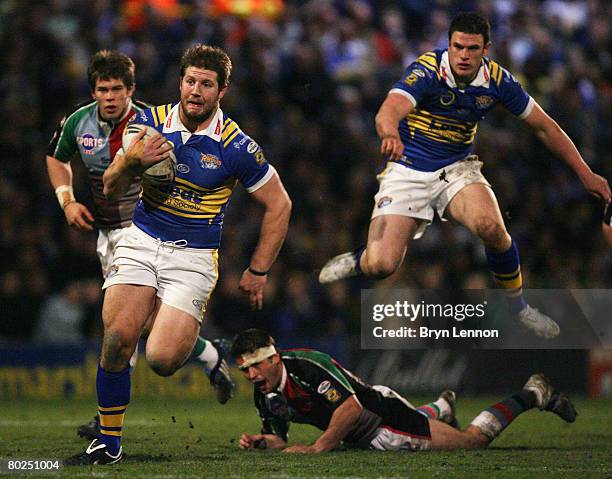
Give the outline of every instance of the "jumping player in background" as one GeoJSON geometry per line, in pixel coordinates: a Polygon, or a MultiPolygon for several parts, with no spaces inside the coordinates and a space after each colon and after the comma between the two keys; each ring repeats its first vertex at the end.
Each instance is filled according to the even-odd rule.
{"type": "Polygon", "coordinates": [[[420,451],[425,450],[475,449],[487,447],[519,414],[535,407],[555,413],[567,422],[574,422],[577,413],[566,395],[555,391],[544,375],[534,373],[520,391],[481,412],[464,431],[450,425],[455,421],[455,394],[447,390],[433,403],[416,408],[396,392],[385,386],[370,386],[324,353],[307,349],[280,351],[276,349],[274,339],[262,330],[250,329],[239,334],[233,342],[231,354],[244,375],[254,386],[254,401],[262,422],[262,429],[260,434],[243,434],[238,442],[241,449],[278,449],[288,453],[317,453],[330,451],[342,443],[363,449],[420,451]],[[311,445],[287,445],[290,422],[309,424],[323,430],[321,436],[311,445]]]}
{"type": "Polygon", "coordinates": [[[160,134],[142,141],[144,129],[124,154],[119,154],[104,174],[104,193],[110,198],[120,198],[135,178],[150,166],[163,160],[173,147],[177,162],[177,175],[172,183],[164,185],[143,182],[143,193],[137,204],[132,224],[119,241],[112,266],[104,285],[106,291],[103,308],[104,338],[97,379],[101,433],[84,452],[69,459],[66,464],[113,464],[124,458],[121,443],[124,415],[130,399],[129,359],[143,330],[148,332],[146,355],[148,363],[157,374],[165,376],[171,375],[185,363],[195,342],[205,310],[218,278],[218,253],[225,211],[237,180],[264,209],[258,244],[241,279],[240,288],[249,298],[252,308],[261,308],[268,271],[276,258],[286,235],[290,215],[291,203],[276,171],[267,161],[260,146],[244,133],[220,108],[220,101],[226,93],[232,67],[230,59],[222,49],[197,44],[183,52],[180,69],[180,103],[150,109],[134,116],[134,123],[154,126],[160,134]]]}
{"type": "Polygon", "coordinates": [[[386,169],[378,176],[380,186],[376,197],[366,246],[333,258],[324,265],[318,278],[322,284],[360,274],[377,279],[385,278],[395,272],[402,262],[412,239],[420,237],[436,213],[442,218],[444,214],[462,224],[483,241],[489,266],[499,286],[506,290],[511,311],[522,324],[539,336],[554,339],[561,330],[556,322],[527,304],[523,295],[523,286],[518,248],[507,231],[496,198],[490,185],[480,171],[482,164],[471,151],[478,123],[498,103],[531,126],[549,149],[561,157],[575,172],[587,191],[610,203],[611,192],[607,180],[591,171],[568,136],[523,89],[516,79],[506,70],[485,56],[491,46],[489,22],[478,13],[461,13],[450,24],[448,49],[426,52],[407,68],[402,78],[391,89],[376,116],[376,129],[381,142],[381,153],[389,158],[386,169]]]}
{"type": "MultiPolygon", "coordinates": [[[[115,200],[108,200],[103,192],[102,175],[121,146],[122,133],[130,117],[145,111],[151,105],[132,99],[135,89],[135,65],[127,55],[116,51],[102,50],[93,55],[88,70],[88,80],[93,100],[80,104],[61,121],[49,145],[46,160],[50,180],[69,225],[77,230],[89,231],[98,228],[97,253],[105,279],[113,262],[116,245],[132,221],[133,212],[141,190],[140,179],[135,177],[123,194],[115,200]],[[83,204],[77,201],[73,192],[71,161],[77,153],[87,169],[93,200],[93,213],[83,204]]],[[[226,403],[231,397],[234,387],[229,374],[229,369],[223,356],[226,343],[222,340],[211,341],[198,337],[192,356],[202,362],[220,403],[226,403]]],[[[91,440],[99,435],[99,420],[97,414],[91,421],[78,427],[77,434],[91,440]]],[[[131,367],[135,366],[138,352],[136,348],[130,362],[131,367]]]]}

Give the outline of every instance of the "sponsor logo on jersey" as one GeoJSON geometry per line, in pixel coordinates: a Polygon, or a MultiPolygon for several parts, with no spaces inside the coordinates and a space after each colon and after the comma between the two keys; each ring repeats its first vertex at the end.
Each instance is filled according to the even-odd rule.
{"type": "Polygon", "coordinates": [[[255,153],[259,148],[259,146],[256,142],[252,141],[251,141],[247,147],[247,152],[251,154],[255,153]]]}
{"type": "Polygon", "coordinates": [[[193,298],[192,303],[199,311],[205,311],[205,309],[206,301],[198,299],[194,299],[193,298]]]}
{"type": "Polygon", "coordinates": [[[106,143],[106,138],[97,138],[90,134],[84,134],[86,135],[76,137],[77,144],[82,146],[86,151],[91,150],[98,148],[106,143]]]}
{"type": "Polygon", "coordinates": [[[445,91],[440,97],[440,103],[444,106],[448,106],[455,102],[456,96],[454,92],[450,90],[445,91]]]}
{"type": "Polygon", "coordinates": [[[408,75],[404,81],[406,84],[411,86],[415,84],[418,80],[419,79],[415,72],[413,72],[409,75],[408,75]]]}
{"type": "Polygon", "coordinates": [[[221,160],[217,157],[213,155],[209,154],[201,154],[200,162],[201,166],[205,169],[217,169],[222,165],[221,160]]]}
{"type": "Polygon", "coordinates": [[[190,169],[190,167],[186,164],[181,163],[177,165],[177,171],[184,174],[189,173],[190,169]]]}
{"type": "Polygon", "coordinates": [[[477,108],[482,109],[486,108],[493,104],[494,100],[494,98],[490,96],[486,95],[475,96],[475,100],[476,106],[477,108]]]}
{"type": "Polygon", "coordinates": [[[330,402],[334,403],[340,400],[341,396],[339,392],[334,388],[330,388],[325,394],[326,399],[330,402]]]}
{"type": "Polygon", "coordinates": [[[377,208],[382,208],[391,204],[393,200],[392,197],[386,196],[384,196],[379,200],[377,204],[377,208]]]}
{"type": "Polygon", "coordinates": [[[330,389],[331,385],[330,381],[326,380],[319,384],[317,391],[320,394],[324,394],[330,389]]]}

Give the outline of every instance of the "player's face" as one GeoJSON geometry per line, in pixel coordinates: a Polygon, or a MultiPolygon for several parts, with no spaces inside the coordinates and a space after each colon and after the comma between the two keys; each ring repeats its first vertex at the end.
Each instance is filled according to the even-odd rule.
{"type": "Polygon", "coordinates": [[[187,120],[186,126],[198,126],[210,119],[213,114],[218,108],[220,99],[225,95],[226,87],[220,90],[217,77],[217,73],[214,71],[191,66],[186,68],[185,73],[181,80],[180,87],[181,105],[182,121],[187,120]]]}
{"type": "Polygon", "coordinates": [[[476,76],[481,65],[482,59],[487,53],[491,43],[485,45],[483,36],[480,34],[472,34],[455,31],[450,38],[448,51],[449,53],[449,60],[453,75],[458,82],[465,83],[471,82],[476,76]]]}
{"type": "Polygon", "coordinates": [[[278,355],[275,355],[271,357],[250,366],[242,371],[244,375],[255,387],[259,389],[261,393],[266,394],[275,390],[281,382],[282,376],[282,364],[278,355]]]}
{"type": "Polygon", "coordinates": [[[104,80],[98,79],[96,83],[92,96],[97,101],[100,115],[103,120],[112,121],[119,120],[125,113],[129,105],[129,102],[134,92],[135,87],[128,88],[121,79],[114,79],[104,80]]]}

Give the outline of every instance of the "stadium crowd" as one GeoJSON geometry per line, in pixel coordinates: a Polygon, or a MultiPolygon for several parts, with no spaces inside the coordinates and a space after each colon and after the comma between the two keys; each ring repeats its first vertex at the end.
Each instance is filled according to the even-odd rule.
{"type": "MultiPolygon", "coordinates": [[[[476,288],[494,287],[481,245],[464,230],[437,223],[414,246],[399,273],[375,285],[360,278],[323,287],[316,281],[318,269],[331,257],[364,241],[376,188],[375,173],[383,167],[372,118],[392,84],[421,52],[446,46],[449,19],[460,10],[478,9],[491,20],[493,39],[491,57],[510,70],[572,138],[593,171],[612,179],[612,32],[612,6],[604,0],[547,0],[417,1],[333,0],[286,1],[283,13],[276,17],[215,15],[210,1],[152,2],[107,0],[91,3],[72,0],[5,2],[0,13],[0,33],[3,45],[0,108],[5,127],[0,131],[3,173],[0,177],[0,248],[2,260],[0,279],[0,339],[28,339],[54,329],[46,317],[51,313],[61,320],[63,307],[78,335],[99,336],[101,293],[92,292],[92,281],[101,284],[94,234],[69,229],[46,176],[45,151],[54,129],[65,112],[89,97],[86,70],[90,55],[101,48],[115,48],[131,56],[136,63],[137,97],[158,105],[170,102],[178,92],[176,64],[182,50],[196,41],[224,47],[234,64],[231,92],[221,106],[249,135],[257,139],[280,174],[293,201],[293,213],[286,244],[269,277],[264,310],[253,314],[237,287],[257,237],[260,213],[244,191],[237,192],[228,210],[220,257],[220,282],[213,297],[205,327],[214,333],[229,335],[251,326],[271,330],[281,344],[290,344],[293,337],[341,356],[347,337],[359,332],[360,287],[476,288]]],[[[481,123],[475,150],[484,162],[484,173],[494,187],[512,235],[521,249],[523,274],[530,288],[606,288],[612,285],[612,257],[600,234],[601,206],[585,192],[576,176],[516,119],[499,108],[481,123]]],[[[87,198],[88,188],[83,169],[74,162],[76,198],[87,198]]]]}

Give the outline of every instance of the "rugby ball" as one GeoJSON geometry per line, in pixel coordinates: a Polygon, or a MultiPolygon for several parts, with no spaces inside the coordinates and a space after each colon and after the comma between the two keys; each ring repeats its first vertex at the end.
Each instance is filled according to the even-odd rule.
{"type": "MultiPolygon", "coordinates": [[[[163,186],[173,182],[176,175],[176,165],[177,167],[176,157],[172,149],[166,158],[145,170],[142,175],[142,180],[156,186],[163,186]]],[[[160,133],[156,129],[148,125],[136,124],[129,124],[124,128],[122,139],[122,146],[125,153],[133,142],[135,137],[144,129],[146,131],[143,139],[148,138],[160,133]]]]}

